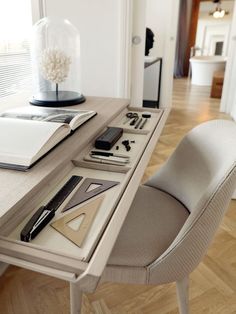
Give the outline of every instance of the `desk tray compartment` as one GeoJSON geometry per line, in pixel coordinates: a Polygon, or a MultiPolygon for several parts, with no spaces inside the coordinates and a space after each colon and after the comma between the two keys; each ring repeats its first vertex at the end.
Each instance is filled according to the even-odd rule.
{"type": "MultiPolygon", "coordinates": [[[[83,156],[93,147],[93,143],[89,143],[87,148],[85,149],[66,166],[62,175],[55,185],[55,177],[46,185],[41,187],[42,191],[46,196],[42,201],[27,209],[27,203],[23,206],[19,207],[14,213],[14,218],[7,226],[11,225],[11,229],[1,228],[0,235],[0,253],[44,266],[53,266],[58,269],[72,271],[78,273],[85,268],[91,257],[96,246],[115,210],[119,202],[121,197],[126,189],[133,172],[137,170],[138,165],[144,151],[149,143],[158,121],[162,115],[160,110],[153,117],[153,124],[149,132],[145,134],[133,132],[124,132],[123,138],[127,137],[135,140],[136,148],[130,150],[131,162],[125,172],[120,172],[115,169],[110,170],[109,167],[89,167],[87,163],[83,161],[83,156]],[[20,232],[25,224],[37,209],[42,205],[47,203],[72,175],[78,175],[84,178],[93,178],[116,181],[120,182],[120,184],[108,190],[104,193],[105,197],[96,215],[95,219],[81,248],[77,246],[54,229],[48,224],[35,239],[28,243],[20,241],[20,232]],[[16,215],[19,213],[20,220],[16,215]]],[[[110,124],[117,127],[124,116],[124,111],[110,124]]],[[[61,207],[56,211],[56,215],[52,221],[58,219],[61,215],[61,207]]],[[[119,153],[126,153],[124,147],[124,151],[119,150],[119,153]]],[[[73,193],[68,198],[65,202],[68,202],[73,193]]]]}

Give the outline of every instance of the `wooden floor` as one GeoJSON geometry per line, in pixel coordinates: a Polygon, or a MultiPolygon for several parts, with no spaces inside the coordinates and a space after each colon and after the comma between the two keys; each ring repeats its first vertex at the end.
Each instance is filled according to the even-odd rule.
{"type": "MultiPolygon", "coordinates": [[[[232,201],[228,212],[204,260],[192,274],[190,278],[190,306],[192,314],[231,314],[236,313],[236,201],[232,201]]],[[[0,280],[0,314],[69,314],[69,286],[62,281],[15,267],[10,267],[0,280]]],[[[186,132],[198,124],[204,121],[217,118],[229,118],[219,112],[219,100],[209,99],[209,88],[201,87],[191,87],[186,80],[175,80],[174,87],[173,108],[162,135],[145,173],[144,180],[160,167],[186,132]]],[[[156,287],[125,285],[107,283],[100,285],[95,294],[83,296],[83,314],[93,313],[106,314],[173,314],[178,313],[174,284],[156,287]]]]}

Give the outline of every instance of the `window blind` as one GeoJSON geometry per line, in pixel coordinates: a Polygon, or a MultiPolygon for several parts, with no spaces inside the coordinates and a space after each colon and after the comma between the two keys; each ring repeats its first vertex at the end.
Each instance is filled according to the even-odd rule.
{"type": "Polygon", "coordinates": [[[30,35],[32,27],[31,0],[1,0],[0,7],[0,98],[8,96],[23,90],[31,90],[32,75],[30,52],[30,35]]]}
{"type": "Polygon", "coordinates": [[[27,52],[5,53],[0,54],[0,97],[4,97],[18,92],[23,90],[27,90],[31,89],[31,85],[32,77],[30,61],[30,54],[27,50],[27,52]]]}

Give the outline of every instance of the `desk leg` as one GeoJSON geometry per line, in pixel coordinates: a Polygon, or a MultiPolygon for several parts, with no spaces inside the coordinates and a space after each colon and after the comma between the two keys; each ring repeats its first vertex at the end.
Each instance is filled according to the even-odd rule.
{"type": "Polygon", "coordinates": [[[82,294],[83,294],[78,283],[70,283],[70,306],[71,310],[70,314],[79,314],[81,313],[82,299],[82,294]]]}
{"type": "Polygon", "coordinates": [[[1,262],[0,263],[0,276],[4,273],[9,265],[5,263],[1,262]]]}

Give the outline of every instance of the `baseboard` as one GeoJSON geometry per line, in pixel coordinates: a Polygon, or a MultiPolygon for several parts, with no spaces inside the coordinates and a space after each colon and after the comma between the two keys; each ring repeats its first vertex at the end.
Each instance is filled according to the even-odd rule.
{"type": "Polygon", "coordinates": [[[5,272],[9,265],[5,263],[0,262],[0,276],[5,272]]]}

